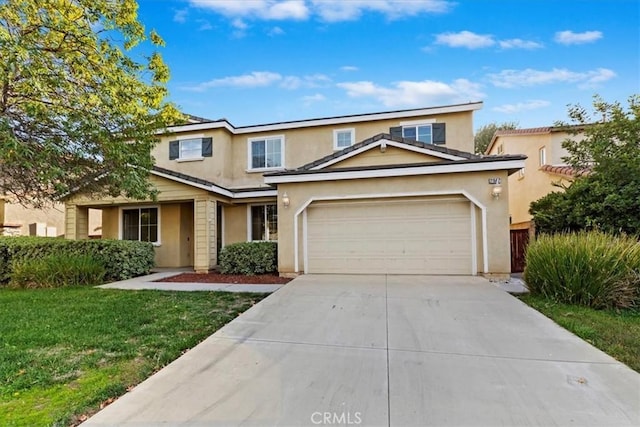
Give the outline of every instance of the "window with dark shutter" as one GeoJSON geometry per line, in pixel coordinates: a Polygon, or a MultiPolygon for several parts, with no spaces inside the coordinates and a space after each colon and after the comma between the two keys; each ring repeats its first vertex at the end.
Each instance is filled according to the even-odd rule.
{"type": "Polygon", "coordinates": [[[203,138],[202,141],[202,149],[201,151],[202,157],[212,157],[212,139],[213,138],[209,137],[207,138],[203,138]]]}
{"type": "Polygon", "coordinates": [[[433,144],[435,144],[442,145],[446,143],[446,127],[445,123],[435,123],[433,124],[432,125],[432,132],[433,144]]]}
{"type": "Polygon", "coordinates": [[[172,160],[178,159],[179,157],[180,148],[179,141],[170,141],[169,144],[169,159],[172,160]]]}
{"type": "Polygon", "coordinates": [[[389,132],[392,138],[401,138],[403,137],[402,132],[402,126],[397,126],[399,127],[391,127],[389,130],[389,132]]]}

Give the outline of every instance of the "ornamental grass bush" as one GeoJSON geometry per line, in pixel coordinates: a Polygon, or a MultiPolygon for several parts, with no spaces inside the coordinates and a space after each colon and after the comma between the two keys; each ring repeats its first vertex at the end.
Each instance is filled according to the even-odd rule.
{"type": "Polygon", "coordinates": [[[541,235],[536,241],[531,243],[527,250],[524,278],[531,293],[540,295],[559,302],[582,305],[597,309],[612,308],[628,308],[640,306],[640,244],[636,238],[628,236],[616,236],[596,231],[565,234],[541,235]]]}
{"type": "Polygon", "coordinates": [[[0,284],[6,284],[11,280],[14,266],[26,261],[44,258],[56,255],[88,255],[104,266],[105,272],[103,280],[108,282],[128,279],[148,273],[154,265],[154,250],[152,244],[145,242],[103,239],[87,240],[71,240],[41,237],[0,237],[0,284]]]}
{"type": "Polygon", "coordinates": [[[220,272],[224,274],[236,274],[251,275],[273,273],[277,272],[277,242],[244,242],[227,245],[221,250],[219,262],[220,272]]]}
{"type": "Polygon", "coordinates": [[[92,256],[88,255],[80,255],[65,254],[61,255],[52,255],[41,258],[24,260],[13,263],[9,286],[19,288],[53,288],[69,286],[92,286],[102,283],[106,272],[104,265],[92,256]]]}

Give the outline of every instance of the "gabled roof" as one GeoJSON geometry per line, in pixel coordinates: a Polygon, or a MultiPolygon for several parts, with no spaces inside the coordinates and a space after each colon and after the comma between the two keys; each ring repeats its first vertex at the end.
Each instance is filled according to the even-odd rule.
{"type": "Polygon", "coordinates": [[[493,147],[498,137],[503,136],[533,135],[539,135],[548,134],[556,132],[566,132],[580,130],[586,126],[591,126],[589,125],[581,125],[552,126],[517,129],[509,129],[499,130],[495,132],[485,152],[485,154],[489,153],[493,147]]]}
{"type": "Polygon", "coordinates": [[[171,170],[163,168],[154,165],[150,174],[157,176],[177,182],[178,182],[218,194],[233,199],[241,198],[268,197],[276,196],[276,191],[268,187],[233,189],[226,188],[213,182],[171,170]]]}
{"type": "Polygon", "coordinates": [[[471,102],[464,104],[460,104],[383,112],[340,116],[272,123],[255,125],[241,126],[237,127],[233,125],[226,119],[196,123],[187,123],[182,125],[170,126],[168,132],[177,132],[200,131],[204,130],[224,128],[233,134],[243,134],[259,132],[264,132],[320,126],[362,122],[377,120],[395,119],[411,117],[442,114],[472,111],[482,109],[483,102],[471,102]]]}
{"type": "Polygon", "coordinates": [[[474,154],[448,148],[437,145],[429,144],[410,139],[398,137],[393,137],[389,134],[381,133],[363,141],[304,165],[295,170],[299,171],[323,169],[323,168],[339,162],[363,152],[385,144],[415,151],[445,160],[453,160],[476,159],[481,157],[474,154]]]}
{"type": "Polygon", "coordinates": [[[482,156],[404,138],[392,137],[388,134],[380,134],[293,170],[278,171],[264,174],[266,184],[274,184],[290,182],[307,182],[352,179],[390,177],[466,172],[501,170],[507,170],[512,173],[523,167],[526,156],[520,155],[482,156]],[[382,147],[385,144],[420,152],[443,160],[436,161],[416,163],[328,168],[327,167],[375,147],[382,147]]]}

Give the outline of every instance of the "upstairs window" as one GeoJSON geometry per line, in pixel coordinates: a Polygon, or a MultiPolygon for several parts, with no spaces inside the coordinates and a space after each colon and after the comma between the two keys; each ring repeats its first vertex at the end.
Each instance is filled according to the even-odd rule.
{"type": "Polygon", "coordinates": [[[190,138],[176,141],[170,141],[169,152],[169,160],[196,160],[212,156],[212,138],[190,138]]]}
{"type": "Polygon", "coordinates": [[[432,124],[425,124],[427,125],[408,126],[404,126],[402,130],[403,137],[406,138],[415,140],[429,144],[432,144],[432,124]]]}
{"type": "Polygon", "coordinates": [[[503,144],[500,144],[497,148],[497,154],[500,155],[504,153],[504,149],[503,144]]]}
{"type": "Polygon", "coordinates": [[[333,131],[334,139],[334,150],[341,150],[350,146],[354,144],[355,140],[355,129],[351,128],[352,129],[337,129],[333,131]]]}
{"type": "Polygon", "coordinates": [[[435,144],[442,145],[446,143],[446,123],[424,123],[420,124],[407,124],[400,126],[390,128],[389,132],[392,137],[411,139],[422,142],[426,144],[435,144]]]}
{"type": "Polygon", "coordinates": [[[539,166],[543,166],[546,165],[546,152],[545,147],[543,147],[539,149],[539,166]]]}
{"type": "Polygon", "coordinates": [[[278,136],[279,137],[259,138],[249,139],[249,161],[250,169],[260,169],[283,168],[284,137],[278,136]]]}

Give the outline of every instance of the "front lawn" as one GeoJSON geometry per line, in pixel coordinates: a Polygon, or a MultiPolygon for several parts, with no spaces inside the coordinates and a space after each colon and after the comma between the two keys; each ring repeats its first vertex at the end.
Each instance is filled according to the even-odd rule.
{"type": "Polygon", "coordinates": [[[597,310],[581,306],[557,303],[540,296],[526,295],[521,297],[522,301],[539,311],[560,325],[628,366],[636,371],[640,372],[640,310],[597,310]]]}
{"type": "Polygon", "coordinates": [[[20,290],[0,289],[0,419],[3,425],[66,425],[79,422],[83,414],[95,412],[101,404],[124,393],[128,389],[182,354],[265,296],[261,294],[206,292],[176,292],[108,290],[89,288],[63,288],[59,289],[20,290]]]}

